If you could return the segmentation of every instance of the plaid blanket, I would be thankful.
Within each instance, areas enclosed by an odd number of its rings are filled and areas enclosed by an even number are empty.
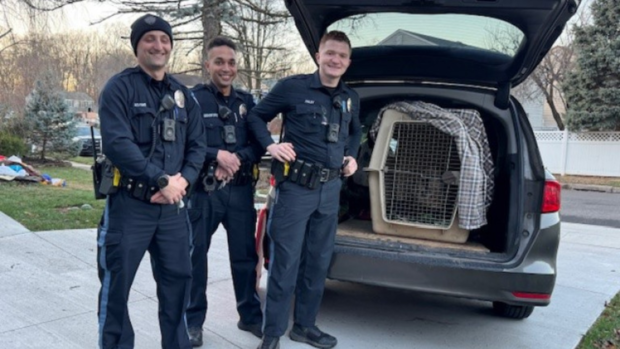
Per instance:
[[[434,126],[440,130],[454,137],[461,162],[461,166],[457,204],[460,227],[467,230],[475,229],[487,224],[486,212],[491,203],[493,192],[493,164],[485,129],[478,111],[471,109],[445,109],[433,104],[417,101],[411,102],[399,102],[388,105],[381,110],[378,117],[368,133],[374,142],[379,130],[383,114],[386,110],[391,109],[405,114],[416,120],[424,121]]]

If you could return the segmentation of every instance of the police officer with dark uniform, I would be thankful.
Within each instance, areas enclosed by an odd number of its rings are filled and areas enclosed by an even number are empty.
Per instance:
[[[194,248],[192,254],[193,274],[190,305],[187,311],[187,320],[192,346],[202,346],[202,327],[205,321],[207,306],[206,294],[208,271],[207,255],[213,235],[221,222],[227,231],[229,254],[238,313],[240,318],[236,326],[242,330],[251,332],[258,337],[262,337],[262,310],[256,287],[258,257],[255,248],[256,211],[254,207],[254,185],[258,175],[257,164],[264,153],[263,149],[249,134],[247,127],[247,114],[255,105],[251,95],[232,86],[237,73],[236,56],[236,45],[228,38],[216,37],[207,46],[207,59],[205,65],[210,77],[210,83],[198,85],[192,89],[201,106],[202,118],[206,131],[208,145],[206,159],[196,190],[191,199],[189,211],[194,233]]]
[[[139,65],[125,70],[110,79],[101,93],[99,114],[101,122],[103,152],[113,165],[115,175],[107,191],[108,195],[98,234],[98,266],[101,285],[99,296],[99,348],[134,348],[134,333],[129,317],[127,302],[136,271],[146,251],[150,253],[159,303],[159,321],[162,338],[161,345],[165,349],[191,348],[185,321],[185,311],[188,303],[191,274],[190,248],[191,244],[191,228],[184,200],[189,186],[197,180],[206,153],[206,140],[198,106],[190,91],[165,72],[173,44],[171,26],[164,19],[151,15],[144,15],[132,23],[130,39]]]
[[[316,57],[319,68],[315,74],[294,76],[280,80],[259,104],[251,112],[249,118],[250,128],[260,143],[274,158],[272,172],[277,182],[275,203],[269,217],[268,232],[272,242],[270,266],[264,317],[263,339],[258,349],[274,349],[279,347],[279,338],[287,329],[291,299],[295,293],[294,325],[289,335],[292,340],[306,343],[319,348],[333,348],[337,343],[336,338],[318,329],[315,323],[322,297],[327,273],[333,250],[339,207],[339,196],[342,183],[339,177],[352,175],[357,169],[356,158],[361,136],[358,94],[339,80],[350,64],[351,45],[348,38],[343,32],[333,31],[323,35]],[[272,120],[279,112],[284,114],[283,124],[284,132],[282,143],[275,145],[265,126],[266,122]]]

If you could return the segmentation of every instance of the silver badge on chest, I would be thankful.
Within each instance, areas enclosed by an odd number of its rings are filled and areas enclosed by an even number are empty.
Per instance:
[[[174,94],[174,99],[177,106],[177,107],[182,108],[184,108],[185,102],[185,97],[182,91],[180,90],[176,90]]]
[[[239,107],[239,115],[242,119],[246,116],[247,112],[247,108],[245,104],[242,103]]]

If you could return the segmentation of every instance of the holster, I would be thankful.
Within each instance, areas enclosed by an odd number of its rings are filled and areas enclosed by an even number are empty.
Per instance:
[[[242,163],[239,170],[235,174],[233,178],[230,182],[230,184],[235,185],[245,185],[254,181],[254,173],[253,168],[254,164],[250,163]]]
[[[116,193],[120,185],[118,175],[118,170],[115,170],[114,166],[111,161],[104,157],[100,157],[94,165],[93,172],[93,177],[95,188],[95,195],[96,199],[102,199],[109,195]],[[115,172],[117,177],[115,179]]]
[[[105,158],[100,156],[94,163],[91,167],[92,174],[93,180],[93,185],[94,195],[96,200],[105,199],[106,195],[102,194],[100,191],[102,177],[103,171],[103,165]]]
[[[278,185],[286,180],[288,176],[284,174],[284,163],[274,159],[271,164],[271,173],[274,177],[275,182],[277,187]]]

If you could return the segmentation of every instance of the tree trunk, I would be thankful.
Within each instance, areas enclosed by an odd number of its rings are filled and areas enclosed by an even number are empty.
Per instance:
[[[555,102],[551,99],[547,98],[547,103],[548,103],[552,113],[552,115],[557,124],[557,125],[560,130],[564,130],[565,126],[561,116],[557,109],[555,105]]]
[[[565,129],[565,126],[561,116],[557,109],[555,104],[553,90],[554,86],[554,82],[552,79],[548,86],[544,84],[540,78],[534,73],[531,77],[534,82],[542,92],[544,94],[546,101],[550,108],[553,117],[558,127],[558,129],[563,130]]]
[[[565,128],[565,126],[561,116],[556,107],[554,98],[553,89],[553,85],[550,86],[551,89],[549,93],[545,93],[547,102],[548,103],[552,113],[552,115],[559,129],[563,131]]]
[[[221,34],[222,29],[221,25],[222,15],[222,7],[221,9],[222,0],[203,0],[203,3],[201,19],[204,35],[202,41],[203,41],[202,58],[201,66],[202,70],[202,77],[206,80],[208,77],[208,73],[204,64],[207,59],[207,45],[212,39]]]
[[[42,145],[41,154],[40,160],[44,161],[45,159],[46,150],[47,146],[47,141],[46,137],[43,141]]]

